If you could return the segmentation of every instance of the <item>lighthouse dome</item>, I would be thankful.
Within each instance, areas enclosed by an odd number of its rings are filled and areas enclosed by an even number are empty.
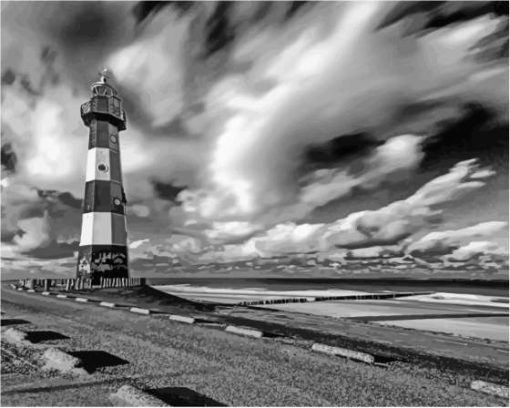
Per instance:
[[[117,95],[117,91],[111,85],[108,81],[114,76],[111,71],[105,68],[101,73],[99,73],[100,77],[99,81],[92,84],[91,89],[92,93],[95,95],[111,97]]]

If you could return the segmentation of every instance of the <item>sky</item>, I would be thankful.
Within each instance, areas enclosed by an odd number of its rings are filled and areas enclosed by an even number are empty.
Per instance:
[[[80,230],[88,135],[79,115],[79,106],[90,98],[90,85],[105,66],[113,71],[115,84],[124,102],[129,126],[120,137],[132,269],[142,268],[140,260],[187,264],[220,263],[299,254],[351,261],[391,257],[389,263],[411,258],[422,265],[445,266],[479,265],[483,274],[508,273],[508,2],[3,2],[1,3],[1,55],[2,273],[15,277],[28,271],[73,275]]]

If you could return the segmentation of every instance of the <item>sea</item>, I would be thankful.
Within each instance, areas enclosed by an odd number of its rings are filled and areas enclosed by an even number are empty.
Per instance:
[[[186,288],[206,291],[208,288],[215,292],[221,289],[230,292],[258,291],[263,292],[323,292],[327,293],[348,291],[373,293],[386,291],[403,292],[443,292],[459,294],[467,294],[502,297],[508,297],[509,291],[509,282],[505,280],[471,280],[453,279],[449,280],[441,279],[422,279],[418,280],[406,279],[319,279],[302,278],[300,279],[278,278],[211,278],[148,278],[148,284],[155,286],[175,286],[182,289]]]

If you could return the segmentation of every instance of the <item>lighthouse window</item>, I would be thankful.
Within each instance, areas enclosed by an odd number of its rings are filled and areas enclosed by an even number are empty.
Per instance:
[[[98,168],[98,170],[102,172],[106,172],[108,170],[108,166],[104,165],[106,164],[100,163],[102,164],[99,164],[97,168]]]
[[[115,144],[116,142],[117,144],[117,137],[114,135],[110,135],[110,138],[111,142]]]
[[[121,200],[117,197],[115,197],[113,201],[115,205],[119,206],[121,204]]]

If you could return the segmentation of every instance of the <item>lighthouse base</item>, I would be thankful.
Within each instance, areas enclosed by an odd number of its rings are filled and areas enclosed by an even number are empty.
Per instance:
[[[106,278],[128,278],[128,254],[126,246],[108,245],[88,245],[86,246],[80,246],[78,253],[77,277],[92,279],[92,285],[99,284],[101,277]]]

